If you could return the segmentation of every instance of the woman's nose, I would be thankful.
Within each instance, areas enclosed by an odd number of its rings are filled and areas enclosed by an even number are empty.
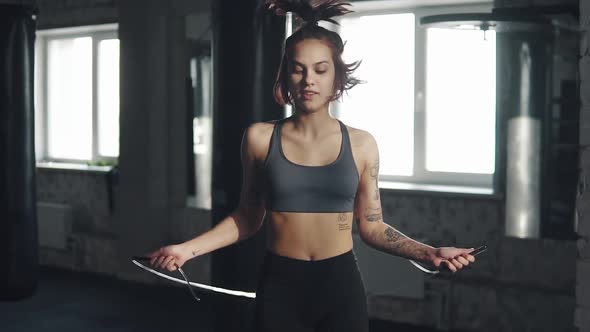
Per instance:
[[[312,74],[306,74],[304,78],[304,83],[305,81],[306,85],[313,85],[313,84],[315,80],[315,76],[314,78]]]

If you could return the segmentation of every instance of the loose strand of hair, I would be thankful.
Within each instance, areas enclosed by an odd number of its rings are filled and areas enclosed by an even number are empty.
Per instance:
[[[340,16],[353,12],[353,11],[345,7],[351,6],[351,3],[341,0],[267,0],[266,3],[268,9],[273,10],[276,15],[283,16],[288,12],[294,13],[295,17],[301,20],[306,24],[317,25],[317,22],[323,20],[338,25],[338,22],[333,19],[333,17]]]

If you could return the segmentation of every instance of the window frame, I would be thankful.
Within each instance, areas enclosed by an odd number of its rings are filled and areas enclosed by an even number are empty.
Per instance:
[[[98,123],[98,44],[103,40],[118,39],[118,23],[106,24],[41,30],[37,30],[35,45],[35,79],[35,116],[37,125],[35,129],[36,145],[36,162],[51,163],[76,164],[93,164],[99,162],[111,165],[118,163],[118,157],[100,155],[98,147],[99,142]],[[92,132],[91,159],[80,159],[58,158],[49,156],[49,130],[47,101],[48,89],[47,79],[48,67],[48,43],[53,40],[80,37],[92,37]]]
[[[347,14],[345,18],[358,17],[370,15],[379,15],[413,13],[415,17],[414,71],[414,167],[412,176],[403,176],[380,174],[379,179],[380,187],[396,189],[412,189],[444,191],[444,187],[454,187],[453,191],[463,187],[459,191],[493,194],[493,184],[494,174],[478,174],[447,172],[434,172],[426,170],[426,93],[427,29],[420,26],[420,18],[424,16],[452,13],[492,12],[493,2],[471,1],[436,1],[405,1],[400,1],[362,1],[352,2],[354,12]],[[332,107],[338,115],[338,104],[334,103]],[[336,32],[340,33],[339,26],[331,25]]]

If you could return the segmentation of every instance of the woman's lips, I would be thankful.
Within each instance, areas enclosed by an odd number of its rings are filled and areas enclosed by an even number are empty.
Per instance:
[[[311,100],[313,96],[317,95],[317,93],[315,92],[305,92],[302,94],[302,98],[305,100]]]

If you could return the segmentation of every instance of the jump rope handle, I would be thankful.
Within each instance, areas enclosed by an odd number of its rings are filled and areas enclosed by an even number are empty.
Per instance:
[[[193,297],[198,301],[200,301],[200,298],[195,294],[191,285],[188,278],[182,269],[176,265],[179,272],[185,280],[190,291]],[[149,257],[141,256],[132,256],[132,260],[134,260],[140,262],[149,262],[150,258]]]
[[[443,272],[452,272],[449,268],[447,264],[443,263],[441,263],[440,267],[436,270],[431,270],[424,267],[412,260],[409,260],[415,267],[426,273],[433,274],[437,274]],[[475,256],[487,250],[487,245],[482,245],[471,252],[468,254]]]

